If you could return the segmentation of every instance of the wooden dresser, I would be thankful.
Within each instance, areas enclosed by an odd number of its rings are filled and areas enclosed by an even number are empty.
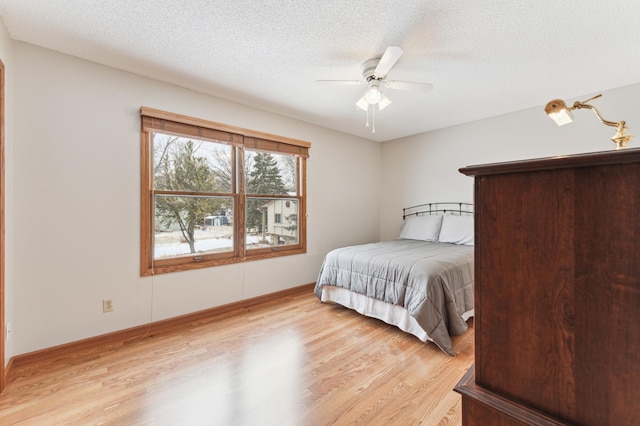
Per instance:
[[[640,425],[640,149],[623,150],[465,167],[460,172],[475,178],[475,364],[454,389],[462,395],[463,425]]]

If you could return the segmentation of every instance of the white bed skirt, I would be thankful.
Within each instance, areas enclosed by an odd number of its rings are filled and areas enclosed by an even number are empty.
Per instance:
[[[407,310],[402,307],[367,297],[361,294],[352,292],[344,288],[326,285],[322,287],[321,301],[324,302],[336,303],[356,311],[363,315],[381,320],[415,336],[423,342],[433,341],[412,316],[410,316]],[[475,314],[473,309],[461,314],[465,322]]]

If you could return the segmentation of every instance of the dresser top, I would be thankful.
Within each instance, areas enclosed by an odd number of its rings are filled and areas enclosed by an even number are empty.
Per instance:
[[[469,176],[478,176],[531,171],[537,171],[570,168],[633,163],[640,162],[640,148],[626,149],[560,156],[533,159],[478,165],[472,165],[459,169],[460,172]]]

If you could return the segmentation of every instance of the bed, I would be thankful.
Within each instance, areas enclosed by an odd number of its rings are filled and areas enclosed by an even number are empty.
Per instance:
[[[367,316],[379,319],[415,336],[425,342],[432,341],[446,354],[453,355],[451,336],[463,334],[467,329],[467,320],[473,316],[473,289],[474,257],[473,206],[469,203],[427,203],[403,209],[403,224],[398,239],[335,249],[325,256],[314,290],[317,297],[323,302],[340,304]]]

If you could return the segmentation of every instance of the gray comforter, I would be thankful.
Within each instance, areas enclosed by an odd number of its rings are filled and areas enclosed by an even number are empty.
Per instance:
[[[462,317],[463,313],[473,309],[473,272],[474,248],[470,246],[402,239],[336,249],[327,254],[322,265],[315,288],[315,293],[320,299],[322,286],[328,285],[340,287],[392,304],[405,308],[409,313],[443,351],[453,355],[450,336],[462,334],[467,330],[467,325]]]

